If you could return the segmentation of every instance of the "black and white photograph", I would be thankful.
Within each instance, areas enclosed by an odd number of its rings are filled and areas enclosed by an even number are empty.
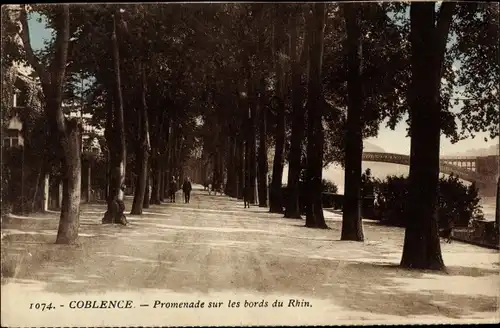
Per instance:
[[[304,2],[218,1],[174,2],[55,3],[1,4],[1,327],[141,327],[471,324],[500,323],[500,45],[500,7],[498,2],[417,1]]]

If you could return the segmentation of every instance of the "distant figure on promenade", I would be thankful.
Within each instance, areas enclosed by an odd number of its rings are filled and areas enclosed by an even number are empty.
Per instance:
[[[182,188],[184,193],[185,203],[189,203],[190,201],[190,193],[192,189],[192,187],[191,182],[189,177],[187,177],[184,182]]]
[[[175,203],[175,199],[176,187],[177,183],[175,178],[173,175],[170,181],[170,187],[169,185],[170,194],[170,199],[172,203]]]
[[[222,196],[222,188],[220,184],[220,183],[215,182],[217,183],[214,183],[211,187],[209,191],[209,193],[210,195],[212,191],[213,192],[215,196],[216,194],[217,196],[217,192],[219,192]]]
[[[244,208],[250,208],[250,206],[251,190],[250,186],[244,186],[243,192]]]

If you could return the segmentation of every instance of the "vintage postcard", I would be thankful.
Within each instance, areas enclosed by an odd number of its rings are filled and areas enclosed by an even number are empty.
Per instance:
[[[1,327],[269,326],[476,323],[500,322],[499,227],[500,170],[499,127],[499,6],[496,2],[361,2],[215,2],[32,4],[2,5],[1,252]]]

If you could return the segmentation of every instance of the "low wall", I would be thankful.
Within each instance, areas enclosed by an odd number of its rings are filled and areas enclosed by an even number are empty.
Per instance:
[[[471,227],[467,228],[457,229],[452,230],[452,239],[484,247],[495,249],[500,249],[499,240],[499,234],[495,225],[495,221],[474,221]]]

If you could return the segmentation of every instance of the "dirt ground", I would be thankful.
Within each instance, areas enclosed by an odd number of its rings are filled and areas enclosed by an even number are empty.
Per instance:
[[[178,194],[178,203],[157,205],[145,210],[142,216],[127,216],[130,226],[102,225],[100,221],[105,210],[105,204],[87,204],[82,206],[80,236],[77,246],[54,245],[58,224],[58,213],[35,214],[30,217],[12,216],[2,222],[2,265],[1,326],[96,326],[235,325],[359,324],[500,322],[499,301],[500,293],[499,252],[461,243],[442,244],[443,256],[449,272],[443,273],[404,270],[398,267],[402,250],[404,231],[399,228],[381,226],[374,222],[364,221],[365,243],[340,241],[341,215],[324,211],[330,230],[305,229],[303,221],[286,219],[256,206],[244,210],[243,202],[195,189],[190,204],[184,204]],[[132,309],[71,309],[72,301],[132,300]],[[198,302],[206,302],[203,308],[164,308],[175,302]],[[43,311],[29,308],[31,303],[51,303],[56,308]],[[127,210],[132,200],[127,199]]]

